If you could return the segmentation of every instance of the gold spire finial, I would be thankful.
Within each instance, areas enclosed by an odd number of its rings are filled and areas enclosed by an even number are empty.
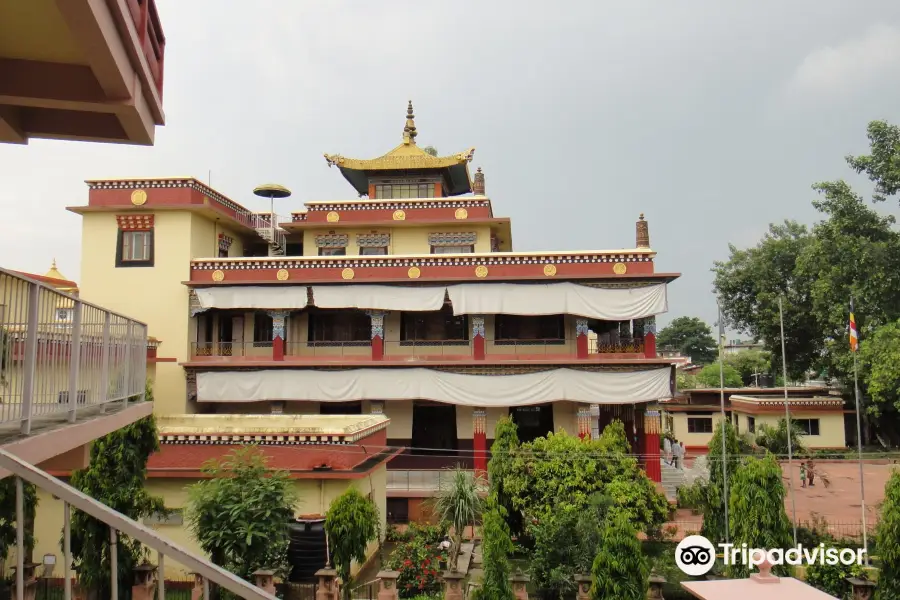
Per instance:
[[[412,102],[410,99],[408,103],[406,123],[403,132],[404,143],[415,145],[415,139],[417,135],[417,132],[414,120],[414,111]]]
[[[57,265],[55,257],[52,260],[52,262],[51,269],[57,269]]]

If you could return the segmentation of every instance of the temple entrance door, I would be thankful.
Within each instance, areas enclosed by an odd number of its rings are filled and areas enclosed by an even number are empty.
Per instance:
[[[458,449],[456,410],[455,405],[437,404],[414,402],[413,406],[411,447],[413,454],[424,455],[438,455],[446,457]]]
[[[510,408],[510,416],[518,428],[518,437],[521,442],[529,442],[539,437],[543,437],[554,430],[553,408],[552,404],[543,404],[541,405],[514,407]]]

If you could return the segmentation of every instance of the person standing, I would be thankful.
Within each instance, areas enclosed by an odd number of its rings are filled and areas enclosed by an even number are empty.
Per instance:
[[[809,460],[807,464],[808,477],[809,487],[813,487],[815,478],[815,469],[813,461]]]
[[[672,443],[671,439],[665,435],[663,445],[664,443],[664,459],[667,464],[671,464],[672,456]]]
[[[672,465],[677,468],[682,468],[682,455],[681,457],[682,449],[682,445],[676,440],[673,445],[672,449],[673,453]]]
[[[804,488],[806,487],[807,469],[805,462],[801,462],[800,467],[800,477],[801,487]]]
[[[684,445],[684,444],[683,440],[679,445],[680,445],[680,451],[679,453],[680,457],[680,461],[679,468],[683,470],[684,468],[684,461],[686,457],[686,449]]]

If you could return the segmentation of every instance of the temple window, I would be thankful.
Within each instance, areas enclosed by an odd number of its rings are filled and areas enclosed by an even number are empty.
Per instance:
[[[384,247],[360,247],[360,255],[366,256],[367,255],[388,255],[387,248],[386,246]]]
[[[452,308],[446,305],[440,311],[428,312],[406,312],[402,313],[400,337],[401,342],[415,343],[420,342],[443,342],[450,341],[468,343],[469,335],[468,321],[465,315],[457,316],[453,315]]]
[[[152,267],[154,263],[154,215],[138,214],[130,215],[117,215],[118,230],[116,257],[116,267]]]
[[[263,347],[270,346],[273,341],[273,320],[271,316],[265,312],[256,312],[254,315],[253,340],[255,347]]]
[[[457,246],[431,246],[431,254],[451,254],[474,253],[474,246],[470,245],[461,245]]]
[[[428,401],[414,401],[412,420],[411,445],[417,455],[437,455],[445,458],[448,450],[458,450],[458,440],[456,406],[433,403]]]
[[[429,234],[429,242],[431,249],[431,254],[451,254],[474,253],[474,248],[477,238],[477,234],[473,232],[452,232],[448,233],[435,233]]]
[[[792,419],[792,420],[803,435],[811,436],[816,436],[820,435],[820,419]]]
[[[319,256],[346,256],[346,247],[333,247],[323,248],[319,247]]]
[[[756,428],[755,417],[749,417],[748,415],[747,420],[747,425],[748,433],[754,433],[756,432]]]
[[[495,341],[500,344],[505,342],[510,343],[527,340],[565,342],[565,321],[563,315],[541,315],[531,316],[509,315],[495,315]]]
[[[336,234],[333,233],[324,235],[316,235],[315,240],[319,256],[342,256],[346,255],[346,250],[349,243],[349,236],[346,234]]]
[[[311,309],[309,313],[308,342],[312,343],[327,342],[371,342],[371,319],[364,311],[352,310],[323,310]]]
[[[435,183],[401,183],[399,184],[377,184],[374,186],[375,190],[375,199],[382,199],[435,198]]]
[[[688,433],[713,433],[713,421],[711,416],[707,417],[688,417],[687,419]]]
[[[369,234],[361,234],[357,235],[357,244],[359,247],[359,255],[387,255],[390,242],[390,234],[384,233],[373,233]]]

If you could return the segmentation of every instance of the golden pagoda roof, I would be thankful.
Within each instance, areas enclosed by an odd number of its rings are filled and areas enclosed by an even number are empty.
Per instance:
[[[324,154],[329,166],[338,166],[347,180],[363,195],[368,194],[368,179],[365,173],[383,171],[436,170],[447,170],[446,178],[450,185],[447,194],[451,196],[471,192],[471,179],[468,172],[468,164],[473,158],[475,148],[470,148],[466,151],[443,157],[433,156],[417,145],[415,139],[418,134],[415,124],[412,102],[409,101],[402,143],[384,155],[373,159],[357,159],[345,157],[339,154]]]
[[[58,270],[55,258],[54,257],[50,268],[43,276],[44,278],[52,280],[58,280],[58,282],[47,282],[60,291],[68,293],[78,292],[78,288],[73,281],[69,280]]]

